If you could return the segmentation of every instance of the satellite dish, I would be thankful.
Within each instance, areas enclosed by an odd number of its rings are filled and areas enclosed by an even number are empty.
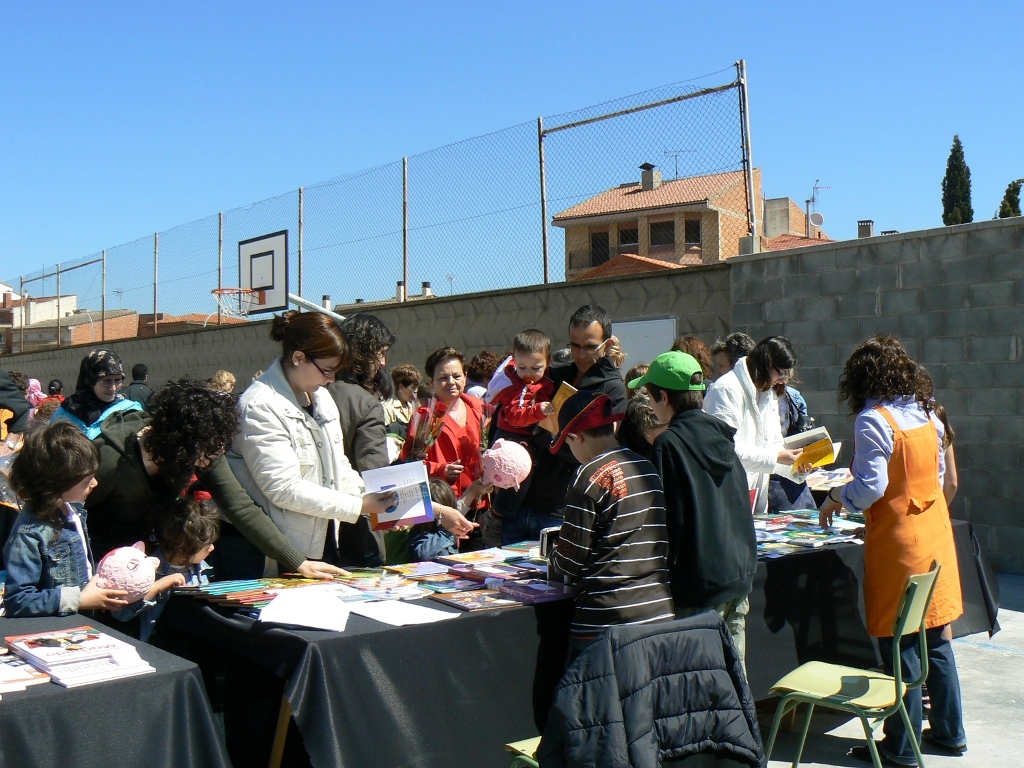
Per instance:
[[[821,213],[815,212],[810,214],[810,223],[816,227],[820,227],[824,222],[824,217]]]

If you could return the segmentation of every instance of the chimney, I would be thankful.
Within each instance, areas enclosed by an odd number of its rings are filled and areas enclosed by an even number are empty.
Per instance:
[[[396,287],[396,300],[399,302],[406,302],[406,293],[405,284],[403,280],[398,280]]]
[[[422,284],[422,295],[424,298],[431,297],[434,295],[431,288],[431,283],[428,281],[424,281]]]
[[[322,295],[321,306],[325,309],[330,310],[332,309],[331,296],[326,294]]]
[[[659,188],[662,183],[662,175],[660,171],[656,170],[655,166],[649,163],[645,163],[638,167],[642,170],[641,181],[641,186],[643,191],[650,191]]]
[[[356,304],[360,304],[364,303],[364,299],[362,298],[356,298],[354,302]]]
[[[858,220],[858,238],[868,238],[874,236],[874,220]]]

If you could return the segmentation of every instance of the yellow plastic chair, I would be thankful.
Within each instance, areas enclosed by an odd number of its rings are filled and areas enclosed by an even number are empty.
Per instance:
[[[874,731],[890,716],[898,712],[902,719],[919,766],[924,768],[924,761],[903,698],[907,689],[920,686],[928,675],[928,652],[925,631],[925,619],[940,568],[936,561],[929,572],[909,577],[893,628],[893,677],[878,672],[819,662],[808,662],[782,678],[771,689],[782,696],[772,726],[766,750],[766,759],[770,758],[780,723],[783,717],[802,703],[809,704],[792,768],[798,767],[815,706],[848,712],[857,716],[862,723],[867,743],[875,768],[883,768],[874,738]],[[903,635],[919,632],[920,675],[912,681],[903,681],[899,642]]]
[[[504,749],[514,755],[510,768],[538,768],[538,763],[535,757],[541,738],[539,735],[538,737],[511,743],[505,745]]]

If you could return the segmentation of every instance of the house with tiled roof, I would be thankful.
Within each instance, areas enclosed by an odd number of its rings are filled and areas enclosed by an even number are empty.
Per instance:
[[[665,180],[654,166],[644,163],[640,181],[623,184],[605,191],[555,215],[552,224],[565,230],[565,256],[566,278],[572,280],[721,262],[741,253],[741,240],[749,236],[746,176],[742,170]],[[815,241],[798,244],[815,244],[822,233],[815,227],[811,233],[796,230],[807,222],[798,206],[788,198],[763,201],[761,168],[754,168],[753,175],[755,219],[759,236],[756,250],[769,250],[772,236],[808,234]],[[771,214],[771,232],[765,232],[766,214]]]

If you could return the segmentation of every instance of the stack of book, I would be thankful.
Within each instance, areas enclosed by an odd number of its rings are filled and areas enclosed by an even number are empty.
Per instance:
[[[81,626],[69,629],[5,637],[5,641],[9,649],[61,686],[71,687],[155,672],[154,668],[142,659],[133,646],[89,626]]]
[[[43,683],[50,682],[50,676],[37,670],[17,655],[8,653],[6,649],[0,649],[0,693],[7,693],[27,690],[27,686]]]

